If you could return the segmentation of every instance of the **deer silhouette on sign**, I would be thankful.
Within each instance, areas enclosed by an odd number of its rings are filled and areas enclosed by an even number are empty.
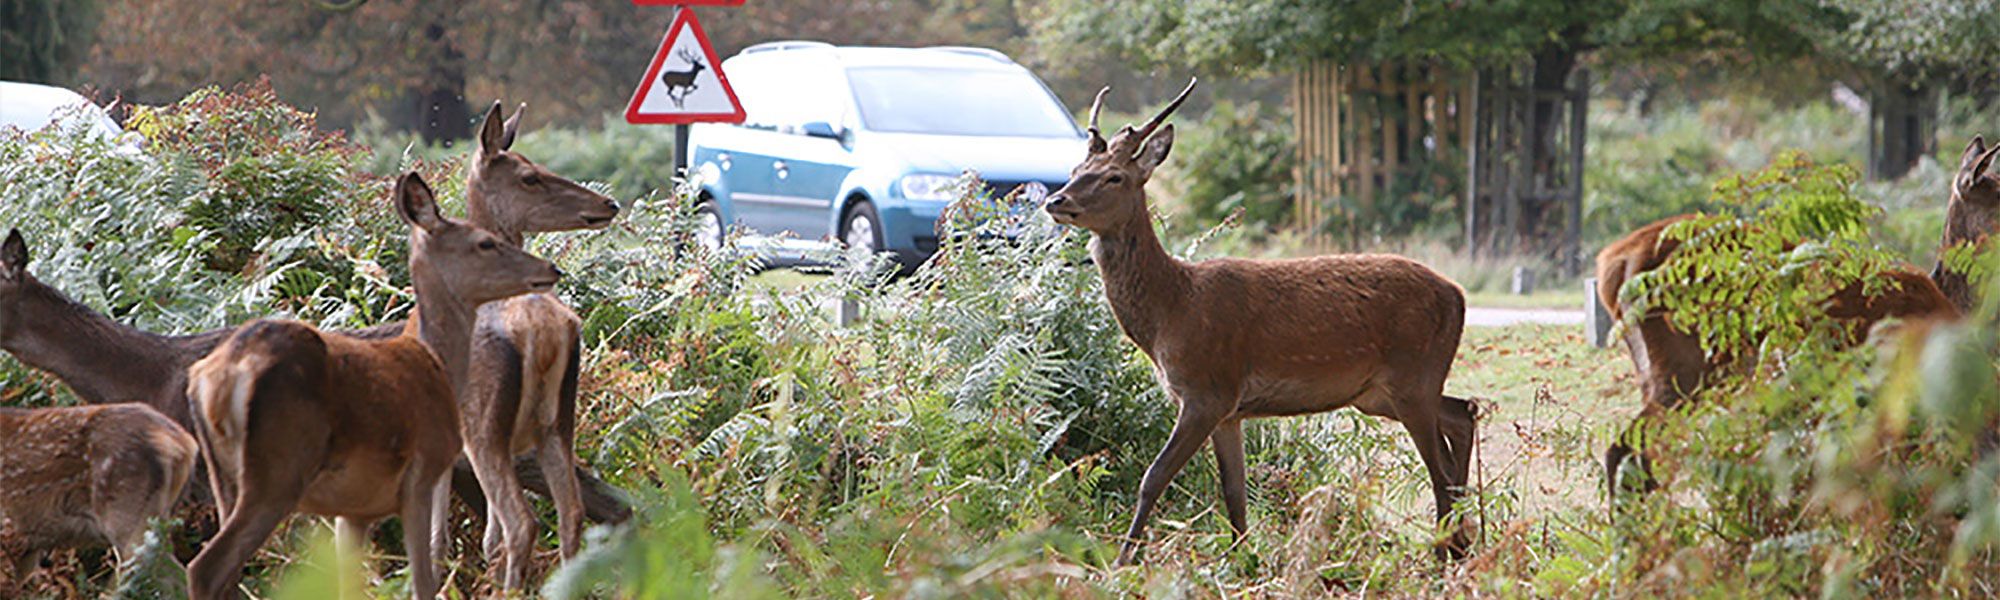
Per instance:
[[[667,71],[662,73],[660,77],[662,83],[669,98],[674,104],[676,108],[684,108],[684,102],[688,94],[697,88],[696,76],[707,68],[701,61],[697,54],[687,49],[681,49],[676,53],[679,58],[688,62],[690,66],[683,70]]]

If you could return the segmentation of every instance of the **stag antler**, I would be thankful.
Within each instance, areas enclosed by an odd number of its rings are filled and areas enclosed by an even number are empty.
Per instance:
[[[1178,96],[1142,127],[1135,132],[1136,139],[1143,141],[1154,132],[1156,128],[1184,102],[1196,86],[1198,79],[1191,76],[1190,82]]]
[[[1107,144],[1101,134],[1098,124],[1098,118],[1103,99],[1109,92],[1109,86],[1104,86],[1096,95],[1089,113],[1087,130],[1090,135],[1089,150],[1093,154],[1103,152],[1106,148]]]

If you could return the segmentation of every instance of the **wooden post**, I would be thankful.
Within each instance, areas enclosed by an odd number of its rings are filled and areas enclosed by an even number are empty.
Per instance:
[[[1479,118],[1481,108],[1480,93],[1480,71],[1473,68],[1464,98],[1470,100],[1459,106],[1466,123],[1462,131],[1466,156],[1465,201],[1465,252],[1468,257],[1476,257],[1478,253],[1478,240],[1477,236],[1480,184],[1479,177],[1481,173],[1479,168],[1481,139],[1478,131],[1483,124]]]
[[[1578,68],[1576,74],[1577,85],[1570,93],[1569,155],[1569,169],[1567,185],[1567,221],[1564,258],[1569,274],[1574,275],[1582,271],[1583,255],[1580,243],[1583,185],[1586,145],[1587,109],[1589,98],[1590,74],[1588,69]]]
[[[1598,280],[1593,277],[1584,279],[1586,330],[1587,341],[1594,347],[1603,348],[1610,346],[1609,333],[1614,324],[1606,308],[1600,300],[1597,291]]]

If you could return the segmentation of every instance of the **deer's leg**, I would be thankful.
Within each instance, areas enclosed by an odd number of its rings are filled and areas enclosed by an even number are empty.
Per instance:
[[[428,600],[437,597],[440,586],[435,561],[436,553],[430,542],[437,530],[433,517],[435,505],[449,499],[449,467],[445,465],[421,465],[413,469],[403,484],[401,514],[405,549],[410,561],[412,597],[418,600]]]
[[[550,435],[536,452],[542,464],[542,472],[551,480],[552,498],[557,511],[561,555],[566,560],[574,557],[581,546],[582,520],[582,499],[575,477],[574,460],[568,436]]]
[[[334,520],[334,540],[336,552],[335,569],[338,597],[344,599],[364,597],[365,585],[356,585],[367,580],[367,547],[368,533],[374,524],[370,521],[337,516]]]
[[[1234,534],[1239,538],[1247,532],[1247,501],[1245,453],[1240,419],[1229,419],[1220,424],[1210,436],[1216,458],[1227,514]]]
[[[624,491],[603,481],[585,465],[579,462],[573,469],[583,503],[584,517],[588,522],[614,524],[624,522],[632,516],[630,504]],[[478,520],[485,520],[487,512],[482,491],[469,461],[461,460],[453,472],[452,487]],[[547,478],[541,473],[539,459],[533,456],[522,456],[515,463],[517,479],[526,490],[548,497],[552,494]]]
[[[1420,382],[1395,391],[1396,419],[1404,425],[1426,467],[1432,485],[1438,523],[1443,524],[1448,520],[1459,493],[1452,476],[1457,470],[1450,452],[1445,447],[1445,438],[1440,424],[1443,405],[1442,381],[1434,383]],[[1462,531],[1456,531],[1439,550],[1441,558],[1456,559],[1463,556],[1465,541]]]
[[[189,593],[195,600],[209,600],[236,597],[243,566],[283,520],[289,516],[303,492],[304,482],[299,480],[295,485],[272,488],[247,484],[243,486],[237,504],[216,535],[188,565]]]
[[[1610,495],[1615,496],[1622,486],[1619,474],[1621,464],[1631,457],[1638,474],[1637,491],[1649,491],[1655,488],[1650,462],[1643,445],[1635,451],[1633,444],[1642,442],[1652,422],[1693,396],[1702,384],[1708,368],[1708,360],[1697,339],[1668,327],[1663,317],[1650,317],[1634,332],[1628,332],[1627,342],[1636,363],[1640,364],[1639,375],[1644,383],[1641,390],[1644,406],[1639,415],[1606,452],[1606,485]]]
[[[206,420],[201,418],[195,418],[196,426],[193,432],[201,449],[199,453],[209,484],[210,491],[215,503],[218,522],[227,520],[234,508],[233,484],[219,467],[217,452],[231,450],[219,447],[212,441],[214,437]]]
[[[1187,398],[1182,401],[1177,422],[1167,443],[1148,468],[1142,480],[1139,499],[1118,560],[1119,564],[1130,564],[1143,538],[1147,520],[1159,497],[1163,494],[1171,480],[1184,466],[1228,414],[1231,408],[1206,405],[1203,400],[1211,400],[1217,396],[1199,398]]]
[[[487,516],[482,548],[490,566],[500,566],[504,589],[519,590],[525,581],[525,571],[534,543],[536,523],[517,476],[512,437],[523,398],[523,354],[502,335],[483,334],[474,339],[473,356],[476,374],[470,379],[462,409],[466,425],[465,454],[470,460],[486,501]]]
[[[429,504],[431,515],[429,522],[430,548],[434,564],[443,564],[450,545],[450,503],[455,483],[456,465],[465,463],[462,454],[454,462],[454,467],[445,472],[430,492],[433,496]],[[468,502],[468,504],[483,504],[483,502]]]
[[[488,430],[467,439],[467,450],[484,493],[488,510],[482,548],[490,568],[499,567],[504,587],[510,590],[520,589],[525,580],[525,569],[534,538],[534,520],[515,474],[504,430],[488,421],[477,425]]]
[[[560,551],[565,560],[574,557],[581,544],[583,503],[576,474],[577,466],[573,447],[577,406],[576,400],[580,367],[580,333],[571,327],[567,347],[567,360],[563,361],[559,384],[554,388],[555,396],[547,400],[557,403],[556,422],[542,441],[538,454],[542,474],[548,479],[549,495],[557,510]]]
[[[1476,433],[1477,407],[1470,400],[1445,395],[1440,415],[1440,431],[1452,461],[1452,484],[1462,488],[1468,484]]]

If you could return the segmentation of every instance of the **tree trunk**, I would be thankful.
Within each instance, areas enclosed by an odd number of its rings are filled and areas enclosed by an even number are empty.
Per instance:
[[[1936,101],[1935,86],[1923,81],[1910,81],[1890,76],[1876,87],[1870,107],[1870,123],[1868,175],[1873,180],[1894,180],[1906,175],[1921,157],[1929,155],[1935,147]]]
[[[1520,200],[1521,212],[1516,233],[1524,251],[1533,254],[1554,254],[1562,242],[1557,220],[1562,218],[1560,195],[1543,192],[1560,189],[1565,185],[1556,178],[1567,176],[1561,167],[1562,149],[1558,144],[1557,135],[1562,128],[1567,84],[1577,62],[1577,53],[1566,47],[1551,44],[1535,54],[1531,85],[1532,99],[1527,161],[1530,181],[1521,188],[1530,192]]]
[[[443,18],[438,18],[424,28],[424,39],[429,46],[427,53],[430,59],[425,80],[406,92],[411,101],[411,124],[427,142],[440,143],[468,139],[471,133],[470,112],[463,95],[466,85],[466,60],[464,54],[453,45],[442,22]]]

